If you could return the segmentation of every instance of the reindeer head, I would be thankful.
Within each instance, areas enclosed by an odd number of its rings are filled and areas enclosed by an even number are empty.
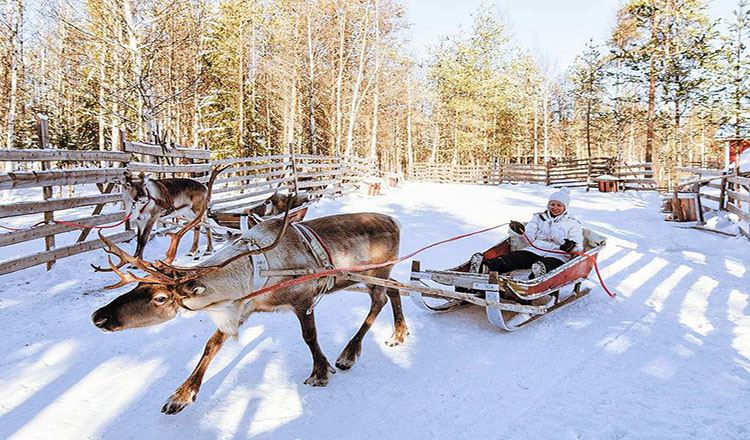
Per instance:
[[[273,243],[260,249],[243,252],[215,265],[195,267],[180,267],[172,265],[181,237],[198,223],[202,217],[202,213],[176,233],[170,233],[172,239],[164,261],[149,262],[126,253],[109,240],[99,231],[99,235],[106,245],[105,251],[121,259],[116,266],[109,257],[110,270],[120,276],[120,282],[106,288],[111,289],[138,282],[135,288],[115,299],[92,314],[91,318],[94,325],[104,331],[114,331],[155,325],[173,319],[180,308],[191,310],[185,303],[206,293],[206,287],[201,280],[206,276],[219,270],[240,259],[270,251],[278,245],[289,224],[289,210],[287,209],[282,227]],[[126,262],[147,273],[147,276],[140,277],[120,269]]]
[[[116,181],[116,183],[120,183],[123,188],[123,193],[132,201],[137,201],[143,198],[148,198],[146,191],[146,185],[149,179],[148,175],[142,172],[136,176],[126,170],[124,171],[122,180]]]

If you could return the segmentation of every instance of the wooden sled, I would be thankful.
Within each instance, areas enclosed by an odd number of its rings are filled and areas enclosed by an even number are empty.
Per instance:
[[[582,256],[577,256],[550,273],[536,279],[528,280],[528,271],[516,271],[501,275],[495,272],[484,274],[468,273],[469,266],[468,262],[449,270],[421,270],[419,261],[413,261],[409,287],[410,295],[415,304],[421,308],[432,312],[445,313],[470,304],[485,306],[488,319],[492,324],[506,331],[514,331],[539,319],[556,310],[574,302],[591,292],[589,288],[581,288],[582,281],[587,278],[593,267],[593,260]],[[526,244],[522,238],[513,236],[507,239],[484,252],[484,259],[493,258],[523,248]],[[595,232],[584,228],[584,252],[596,259],[598,253],[606,244],[606,239]],[[452,290],[430,287],[425,280],[454,288]],[[428,303],[424,297],[442,298],[443,302],[436,304]],[[572,290],[569,295],[561,295],[561,290]]]

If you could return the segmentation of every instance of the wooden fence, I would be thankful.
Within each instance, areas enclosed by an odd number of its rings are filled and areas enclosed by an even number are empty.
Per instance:
[[[539,183],[551,186],[582,186],[594,184],[586,180],[591,166],[591,178],[601,175],[614,173],[617,168],[611,158],[592,158],[590,165],[587,159],[579,160],[553,160],[544,165],[516,164],[502,164],[455,165],[440,163],[418,163],[414,164],[411,174],[412,179],[448,183],[463,183],[493,185],[522,182]],[[645,178],[646,171],[631,172],[623,168],[620,172],[624,179],[628,181],[634,180],[633,176]],[[639,164],[635,167],[640,167],[647,164]]]
[[[725,174],[723,170],[717,169],[694,168],[686,167],[676,167],[679,174],[691,176],[687,180],[676,186],[674,192],[691,192],[695,195],[698,211],[698,220],[702,222],[703,218],[703,211],[707,209],[733,213],[746,222],[750,224],[750,177],[731,174]],[[741,233],[750,239],[750,228],[740,228]]]
[[[20,195],[20,201],[0,205],[0,221],[18,216],[23,223],[18,223],[11,232],[0,234],[0,247],[4,248],[5,255],[21,255],[0,263],[0,275],[46,263],[48,270],[57,259],[104,247],[104,243],[97,238],[89,240],[91,230],[55,222],[60,220],[90,226],[114,223],[125,217],[121,206],[102,215],[105,206],[118,203],[123,199],[111,180],[122,175],[123,167],[129,160],[129,154],[120,152],[51,150],[49,146],[46,119],[38,118],[39,150],[20,150],[10,149],[0,150],[0,160],[21,163],[24,170],[0,174],[0,189],[7,191],[12,195]],[[88,185],[79,195],[61,198],[53,198],[53,187],[65,185],[75,186]],[[115,229],[115,234],[110,233],[112,242],[118,243],[129,240],[136,234],[123,225]],[[12,246],[39,239],[45,240],[43,249],[25,253]],[[103,161],[114,166],[99,166]],[[37,225],[27,229],[32,223]]]
[[[205,183],[212,167],[223,164],[232,166],[217,178],[213,189],[211,211],[221,213],[242,211],[255,205],[273,192],[290,188],[293,180],[290,155],[282,155],[216,160],[210,161],[210,151],[175,147],[167,147],[122,139],[120,152],[59,150],[49,149],[45,118],[39,118],[39,149],[0,149],[0,161],[13,162],[16,171],[0,174],[0,188],[11,199],[0,203],[0,226],[8,232],[0,233],[0,247],[4,248],[4,255],[13,257],[0,262],[0,275],[47,263],[48,269],[59,259],[104,247],[104,243],[87,229],[55,222],[61,220],[86,226],[97,226],[116,223],[124,218],[122,195],[113,180],[122,176],[125,167],[132,172],[145,172],[160,177],[190,177]],[[350,157],[296,155],[298,188],[312,198],[340,195],[357,189],[362,182],[377,175],[375,160]],[[116,243],[131,240],[136,233],[125,223],[107,231],[107,235]],[[53,198],[52,188],[64,186],[75,186],[75,196]],[[30,245],[26,242],[44,239],[44,247]]]

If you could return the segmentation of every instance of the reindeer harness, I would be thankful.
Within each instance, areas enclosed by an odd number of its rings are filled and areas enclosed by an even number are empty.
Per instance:
[[[316,232],[308,226],[301,223],[291,223],[290,225],[297,234],[313,256],[319,267],[323,270],[331,270],[336,268],[332,263],[332,257],[330,251]],[[332,289],[335,283],[335,276],[328,276],[326,282],[320,293],[324,293]]]

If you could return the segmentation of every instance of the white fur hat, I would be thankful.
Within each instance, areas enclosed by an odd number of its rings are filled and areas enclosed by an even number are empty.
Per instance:
[[[549,197],[549,201],[557,201],[563,204],[567,208],[569,207],[570,199],[570,190],[566,187],[564,187],[559,190],[555,192]]]

